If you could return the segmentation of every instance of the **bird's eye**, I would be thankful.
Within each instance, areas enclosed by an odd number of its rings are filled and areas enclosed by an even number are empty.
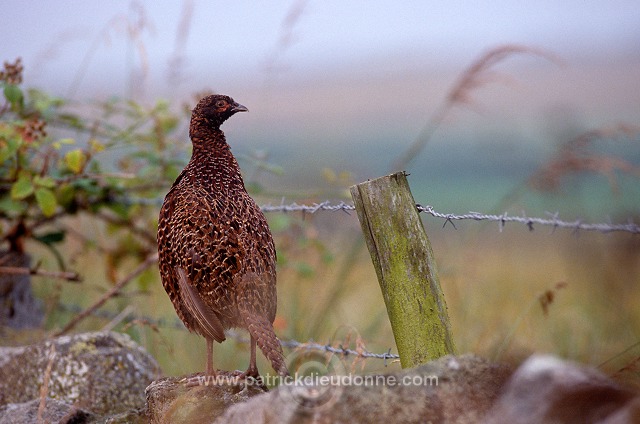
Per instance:
[[[226,106],[226,101],[224,100],[218,100],[215,104],[216,108],[221,108]]]

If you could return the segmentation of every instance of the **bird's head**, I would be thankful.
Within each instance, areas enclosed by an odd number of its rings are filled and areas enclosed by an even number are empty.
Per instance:
[[[246,107],[236,102],[229,96],[216,94],[207,96],[200,100],[192,112],[192,122],[197,120],[204,124],[218,129],[222,123],[234,114],[238,112],[245,112],[249,110]]]

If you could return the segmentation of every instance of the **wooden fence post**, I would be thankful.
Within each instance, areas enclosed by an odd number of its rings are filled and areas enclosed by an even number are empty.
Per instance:
[[[432,250],[404,172],[400,172],[352,186],[350,190],[384,298],[401,362],[403,368],[412,367],[448,354],[456,353],[445,300],[439,282]]]

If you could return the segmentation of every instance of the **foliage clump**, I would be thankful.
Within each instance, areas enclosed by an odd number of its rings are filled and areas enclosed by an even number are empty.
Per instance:
[[[39,242],[51,250],[61,268],[66,268],[65,257],[57,249],[70,235],[78,238],[84,246],[94,246],[104,254],[114,277],[118,266],[128,257],[144,258],[155,252],[155,226],[157,202],[178,174],[185,159],[182,150],[186,145],[173,139],[184,115],[170,111],[169,104],[161,100],[150,108],[131,101],[113,99],[86,107],[72,104],[35,89],[22,88],[23,70],[21,59],[5,64],[0,74],[0,85],[3,95],[0,106],[0,235],[11,251],[24,252],[26,243]],[[117,237],[110,237],[108,243],[91,231],[85,231],[77,225],[79,215],[87,215],[97,219],[109,233],[119,233]]]

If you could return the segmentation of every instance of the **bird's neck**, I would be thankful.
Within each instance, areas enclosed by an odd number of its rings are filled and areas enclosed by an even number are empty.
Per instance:
[[[231,155],[230,149],[223,132],[219,129],[204,127],[206,128],[200,128],[196,131],[191,131],[190,136],[193,147],[193,155],[216,156],[220,156]]]
[[[226,188],[244,188],[244,183],[241,175],[239,166],[227,143],[223,132],[218,129],[209,129],[206,134],[200,131],[196,135],[192,135],[193,150],[191,160],[188,166],[192,167],[194,176],[202,183],[208,185],[212,185],[214,190],[220,190]]]

